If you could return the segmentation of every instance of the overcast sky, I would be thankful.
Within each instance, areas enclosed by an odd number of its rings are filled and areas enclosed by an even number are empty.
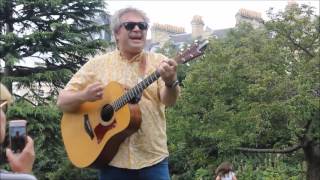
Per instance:
[[[146,13],[150,19],[151,25],[154,23],[167,24],[174,25],[185,28],[186,32],[191,33],[191,27],[190,23],[194,15],[201,15],[205,25],[213,29],[218,29],[234,27],[235,23],[235,15],[240,8],[256,11],[261,13],[263,19],[267,20],[266,12],[271,6],[276,10],[283,10],[288,3],[288,0],[269,1],[255,0],[243,0],[233,1],[229,0],[225,1],[219,0],[204,1],[188,0],[171,1],[167,0],[157,1],[132,1],[106,0],[108,12],[112,14],[118,9],[130,6],[140,9],[146,12]],[[301,4],[307,4],[316,7],[317,14],[319,15],[319,0],[304,0],[302,1],[295,1]]]

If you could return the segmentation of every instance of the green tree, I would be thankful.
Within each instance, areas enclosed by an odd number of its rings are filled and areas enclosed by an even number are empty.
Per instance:
[[[17,102],[8,113],[8,118],[24,118],[28,120],[28,126],[29,134],[35,139],[36,155],[36,160],[34,170],[35,175],[40,179],[95,179],[94,171],[80,170],[73,167],[68,160],[61,140],[60,129],[60,122],[61,114],[55,106],[55,98],[59,89],[63,87],[75,71],[82,65],[87,62],[88,58],[103,50],[108,46],[108,41],[90,38],[108,28],[108,24],[99,24],[94,20],[102,17],[107,18],[108,14],[105,11],[105,4],[103,0],[82,0],[78,1],[70,0],[0,0],[0,50],[1,72],[1,82],[7,85],[9,89],[26,90],[24,95],[18,94],[16,90],[13,93]],[[45,92],[44,96],[40,90],[45,88]]]
[[[184,82],[185,87],[182,91],[182,95],[176,106],[169,110],[168,116],[169,122],[169,146],[171,150],[171,170],[182,176],[192,175],[210,164],[215,164],[227,157],[239,166],[244,154],[248,157],[248,152],[261,153],[286,153],[295,160],[305,161],[307,165],[306,177],[313,180],[320,177],[320,172],[319,111],[319,27],[319,17],[315,15],[312,7],[304,6],[292,6],[283,12],[274,13],[270,11],[271,20],[266,23],[264,29],[254,29],[249,25],[243,24],[231,31],[226,38],[214,41],[209,48],[204,61],[193,65]],[[276,173],[267,175],[260,173],[264,177],[282,178],[295,176],[289,170],[284,174],[278,177]],[[265,172],[270,172],[270,168],[265,168]],[[304,158],[299,157],[302,152]]]
[[[181,53],[185,52],[188,48],[196,43],[201,43],[205,41],[199,41],[191,43],[185,43],[180,47],[176,46],[170,39],[163,44],[163,46],[156,50],[158,51],[155,52],[160,53],[168,57],[169,58],[175,58],[180,53]],[[181,86],[183,86],[183,83],[182,83],[186,76],[186,74],[191,64],[192,66],[193,62],[188,62],[188,63],[184,65],[179,65],[177,68],[177,77],[179,81]]]

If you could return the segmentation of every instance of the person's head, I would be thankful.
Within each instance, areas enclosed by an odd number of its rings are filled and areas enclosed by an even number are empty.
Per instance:
[[[12,95],[10,93],[6,87],[1,83],[0,84],[0,144],[4,141],[5,135],[6,118],[5,113],[8,107],[13,101]]]
[[[136,54],[142,51],[144,47],[146,40],[148,26],[149,20],[144,12],[135,8],[130,7],[121,9],[114,13],[111,19],[111,28],[115,37],[116,42],[119,49],[122,53],[131,54]]]
[[[233,171],[233,165],[229,162],[222,162],[217,168],[215,171],[215,174],[218,175],[222,175],[226,174],[231,171]]]

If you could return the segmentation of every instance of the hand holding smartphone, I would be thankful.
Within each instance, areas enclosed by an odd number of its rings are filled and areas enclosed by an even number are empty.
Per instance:
[[[26,128],[27,122],[26,120],[13,120],[8,122],[9,129],[8,133],[9,137],[8,136],[9,142],[9,148],[6,149],[6,154],[9,166],[13,172],[22,173],[31,173],[33,165],[35,158],[34,143],[31,137],[27,136],[27,132]]]
[[[26,127],[27,121],[25,120],[12,120],[10,121],[9,122],[9,145],[11,150],[15,153],[21,153],[23,150],[26,144],[27,140],[27,132]]]

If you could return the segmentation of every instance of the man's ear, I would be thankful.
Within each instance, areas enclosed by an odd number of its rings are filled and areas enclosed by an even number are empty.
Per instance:
[[[119,30],[115,32],[114,35],[116,42],[117,42],[119,38],[118,39],[119,34]]]

